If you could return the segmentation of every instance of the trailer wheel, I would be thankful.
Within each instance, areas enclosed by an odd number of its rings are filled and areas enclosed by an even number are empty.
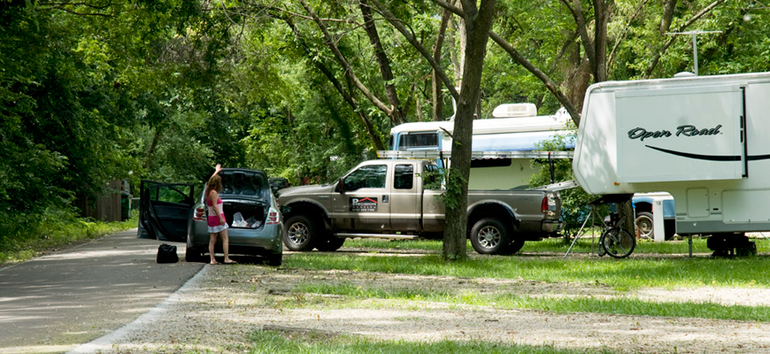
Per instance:
[[[481,254],[503,254],[510,244],[510,235],[509,228],[499,220],[494,218],[484,218],[475,223],[471,230],[471,244],[476,251]]]
[[[639,235],[642,238],[651,239],[654,234],[654,227],[653,214],[649,212],[638,212],[635,221],[635,225]]]
[[[314,219],[304,215],[296,215],[289,218],[286,223],[286,231],[284,234],[283,239],[284,243],[289,250],[296,251],[310,251],[314,248],[314,244],[317,238],[320,236],[319,231],[321,230],[317,225]]]

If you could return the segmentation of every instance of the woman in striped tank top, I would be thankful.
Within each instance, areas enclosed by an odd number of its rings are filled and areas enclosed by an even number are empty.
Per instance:
[[[210,260],[210,265],[219,264],[216,260],[214,250],[218,235],[222,237],[223,250],[224,254],[224,263],[237,263],[229,258],[229,240],[227,231],[228,227],[224,214],[222,206],[222,201],[219,196],[218,192],[222,190],[222,183],[221,178],[218,174],[222,169],[220,164],[217,164],[214,174],[210,178],[207,184],[206,191],[206,203],[208,211],[207,223],[210,236],[209,248]]]

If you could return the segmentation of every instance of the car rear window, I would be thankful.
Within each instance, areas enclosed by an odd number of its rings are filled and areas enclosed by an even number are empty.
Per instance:
[[[268,190],[265,176],[261,173],[249,171],[222,171],[220,174],[222,179],[223,187],[222,195],[223,194],[246,196],[262,197],[265,190]]]

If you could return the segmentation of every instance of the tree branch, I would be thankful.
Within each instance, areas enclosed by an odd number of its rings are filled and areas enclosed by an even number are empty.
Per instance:
[[[322,72],[344,99],[358,115],[364,125],[366,131],[377,150],[385,150],[384,145],[375,130],[374,126],[364,112],[360,108],[356,99],[351,95],[326,66],[314,57],[312,49],[304,40],[299,30],[289,17],[281,16],[273,12],[270,16],[283,20],[289,26],[308,57],[318,70]]]
[[[657,65],[661,57],[674,42],[677,36],[672,36],[665,44],[660,50],[656,51],[655,55],[650,65],[645,72],[644,78],[649,78],[652,73]],[[724,2],[726,0],[717,0],[712,3],[697,13],[689,20],[679,27],[678,32],[682,32],[688,27],[702,17],[707,14],[713,9]]]
[[[353,69],[339,50],[339,49],[333,41],[325,25],[304,0],[300,0],[301,5],[306,9],[323,33],[324,42],[329,48],[343,67],[346,75],[363,94],[378,108],[389,116],[392,116],[392,109],[380,100],[358,79],[353,70]]]
[[[502,48],[518,63],[523,66],[544,83],[547,89],[554,94],[557,99],[565,108],[568,111],[576,125],[579,126],[580,122],[580,113],[559,88],[559,86],[544,73],[536,67],[519,53],[514,47],[497,34],[491,31],[489,33],[491,39],[497,43]]]
[[[408,31],[406,29],[400,21],[377,0],[370,0],[379,10],[381,15],[397,29],[418,51],[430,64],[455,99],[459,99],[459,95],[452,81],[448,77],[441,67],[433,58],[431,53],[415,39],[415,37]]]
[[[389,59],[383,47],[372,15],[370,6],[366,0],[359,0],[359,6],[364,19],[364,27],[375,53],[375,57],[377,61],[385,86],[386,95],[391,106],[390,115],[393,125],[398,125],[406,122],[405,115],[394,84],[392,83],[394,78],[391,68]]]
[[[556,83],[547,75],[536,67],[519,53],[514,47],[499,35],[493,31],[489,31],[490,38],[509,54],[516,62],[524,67],[544,83],[547,89],[552,93],[568,112],[577,126],[580,124],[580,114],[574,105],[564,94]],[[465,16],[463,11],[440,0],[432,0],[437,4],[461,17]]]

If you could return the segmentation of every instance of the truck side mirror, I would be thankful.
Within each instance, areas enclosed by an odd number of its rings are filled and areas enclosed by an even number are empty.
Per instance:
[[[345,182],[344,178],[339,178],[338,183],[336,189],[337,192],[345,194]]]

